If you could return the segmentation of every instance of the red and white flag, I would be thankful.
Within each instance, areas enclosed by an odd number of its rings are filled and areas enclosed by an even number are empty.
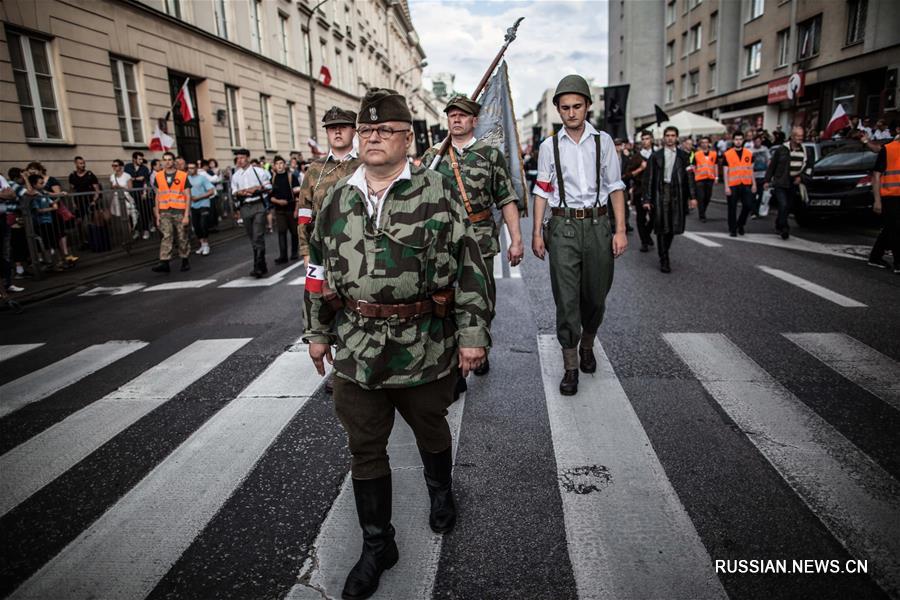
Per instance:
[[[189,78],[186,78],[184,83],[176,96],[175,103],[180,104],[180,113],[183,122],[188,122],[194,119],[196,115],[192,104],[188,86]]]
[[[850,126],[851,122],[842,105],[838,104],[826,128],[821,136],[821,139],[826,140],[830,139],[836,133]]]
[[[309,208],[300,208],[298,212],[298,220],[299,224],[303,225],[308,224],[312,222],[312,210]]]
[[[158,152],[170,150],[174,145],[174,139],[162,131],[158,124],[157,125],[150,140],[149,147],[150,151],[156,151]]]
[[[308,138],[307,144],[310,148],[313,155],[316,156],[322,156],[326,154],[325,152],[313,138]]]
[[[320,69],[320,75],[321,81],[324,86],[329,86],[332,80],[332,77],[330,71],[326,66],[322,65]]]

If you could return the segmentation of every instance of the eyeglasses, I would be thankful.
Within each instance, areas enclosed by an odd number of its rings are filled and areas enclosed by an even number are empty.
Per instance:
[[[377,132],[379,139],[388,139],[397,133],[402,133],[409,132],[410,128],[404,129],[396,129],[386,126],[380,126],[378,127],[361,127],[357,130],[357,134],[364,139],[368,139],[372,137],[373,133]]]

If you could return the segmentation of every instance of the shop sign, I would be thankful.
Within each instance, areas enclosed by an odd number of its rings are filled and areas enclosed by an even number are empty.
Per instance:
[[[767,102],[770,104],[802,97],[804,93],[805,79],[805,73],[801,71],[786,77],[769,82],[768,87],[768,98]]]

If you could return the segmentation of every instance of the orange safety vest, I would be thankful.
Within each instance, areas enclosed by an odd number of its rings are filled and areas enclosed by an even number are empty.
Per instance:
[[[187,179],[187,173],[182,171],[176,171],[171,187],[168,185],[164,170],[159,170],[156,175],[157,190],[156,194],[159,210],[179,210],[184,211],[187,207],[185,191],[185,186]]]
[[[701,151],[697,151],[694,155],[695,166],[694,169],[695,180],[699,181],[708,179],[715,180],[717,168],[716,162],[718,154],[714,151],[710,151],[705,154]]]
[[[900,141],[895,140],[889,143],[884,146],[886,154],[886,169],[882,174],[880,180],[880,192],[881,196],[900,196]]]
[[[730,187],[741,185],[752,186],[753,182],[752,157],[752,152],[744,148],[741,158],[739,158],[736,150],[733,147],[725,152],[725,157],[728,170],[726,185]]]

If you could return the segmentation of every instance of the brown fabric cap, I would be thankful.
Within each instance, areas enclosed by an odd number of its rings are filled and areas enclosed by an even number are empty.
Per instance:
[[[370,88],[362,100],[357,123],[362,124],[371,124],[392,121],[412,122],[412,115],[403,96],[394,90],[383,88]]]
[[[334,125],[346,125],[355,126],[357,116],[355,112],[342,109],[336,106],[332,106],[324,115],[322,119],[322,125],[326,127]]]
[[[444,110],[447,114],[451,109],[455,108],[474,116],[478,116],[481,106],[479,103],[470,99],[465,94],[457,94],[450,99]]]

